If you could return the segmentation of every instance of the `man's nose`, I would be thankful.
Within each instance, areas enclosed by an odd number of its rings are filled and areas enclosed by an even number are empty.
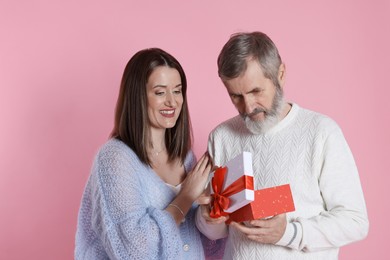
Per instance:
[[[245,97],[244,100],[244,110],[247,115],[251,113],[252,113],[255,108],[255,103],[251,98]]]

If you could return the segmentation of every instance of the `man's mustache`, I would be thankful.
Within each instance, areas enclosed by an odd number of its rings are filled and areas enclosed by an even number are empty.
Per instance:
[[[241,115],[245,120],[245,118],[254,116],[258,114],[259,113],[263,113],[261,112],[267,113],[267,110],[266,110],[262,108],[256,108],[250,113],[242,113]]]

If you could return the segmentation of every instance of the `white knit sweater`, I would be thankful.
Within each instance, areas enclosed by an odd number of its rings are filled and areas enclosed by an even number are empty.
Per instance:
[[[223,165],[229,160],[243,151],[251,152],[253,157],[253,168],[255,179],[255,189],[259,189],[289,183],[292,190],[296,211],[287,214],[288,224],[284,235],[276,245],[262,244],[249,240],[235,229],[230,228],[225,253],[224,259],[284,259],[320,259],[329,260],[338,258],[339,247],[364,238],[368,231],[368,221],[365,203],[357,169],[351,152],[341,130],[335,122],[326,116],[301,108],[294,103],[290,112],[281,122],[265,134],[261,135],[254,135],[249,132],[241,118],[237,116],[221,124],[210,134],[209,143],[209,151],[216,165]],[[198,219],[198,226],[202,232],[212,238],[217,238],[221,233],[216,227],[210,228],[205,223]]]

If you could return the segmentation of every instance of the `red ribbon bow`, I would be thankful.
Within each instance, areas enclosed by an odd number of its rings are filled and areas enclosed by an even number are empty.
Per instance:
[[[212,187],[214,192],[215,193],[211,195],[213,199],[213,206],[210,213],[210,217],[216,218],[229,215],[225,210],[229,207],[230,203],[229,197],[234,194],[238,193],[244,189],[254,189],[253,184],[253,177],[251,176],[244,175],[227,187],[222,191],[222,186],[224,182],[225,176],[227,169],[226,167],[220,167],[215,170],[214,175],[212,179]]]

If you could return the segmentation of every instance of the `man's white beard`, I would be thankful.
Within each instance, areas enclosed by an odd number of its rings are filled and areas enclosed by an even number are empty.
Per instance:
[[[284,103],[283,93],[281,90],[277,90],[270,110],[266,110],[264,116],[265,116],[264,120],[260,121],[253,121],[248,117],[250,116],[245,116],[244,119],[246,126],[251,133],[256,134],[263,134],[265,133],[275,126],[280,120],[280,119],[283,109],[285,102]]]

